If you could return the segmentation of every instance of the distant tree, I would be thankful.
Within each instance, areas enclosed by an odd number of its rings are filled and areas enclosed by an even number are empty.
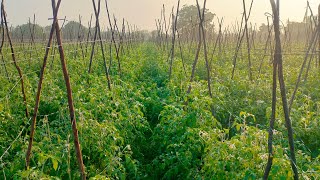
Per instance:
[[[293,40],[300,41],[300,42],[302,41],[303,42],[307,40],[308,36],[311,32],[310,27],[308,21],[306,22],[288,22],[287,26],[286,24],[285,30],[288,31],[288,32]],[[307,31],[309,30],[310,32]]]
[[[259,28],[259,32],[264,33],[268,33],[269,29],[267,25],[263,23],[262,23],[260,27]]]
[[[34,38],[35,40],[43,38],[44,32],[45,34],[44,28],[37,24],[27,24],[29,23],[21,25],[20,25],[12,29],[12,35],[13,39],[20,40],[23,38],[25,42],[30,39],[31,39],[31,32],[34,27]]]
[[[180,29],[189,28],[189,29],[198,25],[199,21],[198,10],[196,6],[194,5],[184,5],[180,11],[179,10],[179,14],[177,26],[178,30]],[[213,21],[215,14],[214,14],[208,10],[210,9],[205,9],[205,21],[204,23],[205,27],[209,28],[213,26]]]
[[[45,32],[48,36],[51,30],[52,26],[53,25],[47,25],[49,26],[45,26],[44,29]]]
[[[158,31],[156,30],[154,30],[150,32],[150,36],[154,41],[158,36]]]
[[[69,40],[77,40],[78,38],[79,26],[81,30],[81,31],[80,35],[82,39],[83,38],[85,37],[88,31],[88,28],[82,25],[80,27],[80,23],[75,21],[70,21],[66,24],[65,24],[62,30],[63,38]]]
[[[266,41],[268,37],[269,31],[270,26],[269,28],[265,23],[262,23],[259,28],[259,31],[257,33],[257,37],[261,38],[259,39],[265,41]]]
[[[291,40],[299,42],[304,42],[310,39],[307,38],[310,38],[310,35],[315,27],[314,20],[318,21],[317,20],[317,17],[307,16],[306,18],[305,16],[302,22],[287,21],[284,25],[285,26],[281,26],[281,33],[283,36],[288,35]],[[258,37],[262,37],[265,40],[267,38],[268,34],[268,27],[267,25],[263,23],[259,28]],[[272,24],[269,25],[272,26]]]

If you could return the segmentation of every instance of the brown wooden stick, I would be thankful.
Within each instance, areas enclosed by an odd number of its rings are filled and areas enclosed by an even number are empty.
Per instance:
[[[316,40],[315,41],[311,52],[311,56],[310,56],[307,68],[305,74],[304,80],[306,83],[309,73],[309,71],[311,67],[311,63],[314,57],[315,57],[316,51],[317,46],[318,36],[316,36]],[[318,31],[317,29],[316,31]]]
[[[181,42],[180,34],[178,30],[177,29],[178,42],[180,53],[181,61],[182,63],[185,76],[187,76],[187,74],[184,60],[182,47]]]
[[[85,59],[84,56],[84,52],[82,40],[83,39],[82,30],[83,32],[82,25],[82,17],[83,16],[79,15],[79,21],[78,32],[77,36],[76,49],[74,56],[75,56],[74,58],[76,59],[77,58],[79,53],[78,54],[79,46],[80,46],[82,58],[83,60]]]
[[[206,66],[207,72],[207,82],[209,95],[211,98],[212,100],[213,96],[211,88],[211,77],[210,64],[209,64],[206,40],[204,24],[205,18],[206,0],[204,0],[203,10],[201,15],[200,7],[198,1],[199,0],[196,0],[197,4],[199,17],[200,21],[200,30],[202,30],[198,33],[201,33],[203,38],[203,42],[204,54]],[[211,106],[211,111],[213,116],[215,114],[213,106]]]
[[[84,180],[86,179],[85,168],[83,162],[81,149],[79,141],[78,132],[76,121],[74,105],[73,103],[72,90],[70,83],[70,79],[67,68],[65,58],[64,50],[62,45],[61,34],[59,24],[56,20],[55,25],[56,35],[58,44],[61,64],[65,81],[67,90],[68,101],[70,116],[72,127],[74,139],[74,144],[77,158],[80,172],[81,174],[82,179]],[[52,0],[53,6],[53,10],[55,10],[55,0]]]
[[[318,67],[320,67],[320,28],[318,28]],[[318,10],[318,26],[320,26],[320,5],[319,3]]]
[[[190,79],[190,83],[187,91],[187,94],[190,94],[192,89],[192,84],[191,84],[194,80],[196,67],[198,62],[199,56],[201,50],[202,40],[202,36],[200,32],[201,30],[201,25],[199,22],[199,31],[198,36],[199,34],[198,40],[199,40],[196,53],[194,61],[192,66],[192,70]],[[184,103],[186,104],[189,102]]]
[[[17,63],[14,51],[13,46],[10,35],[7,23],[7,16],[4,7],[4,0],[2,0],[1,9],[1,13],[3,17],[5,27],[7,36],[9,43],[11,51],[12,59],[15,66],[18,72],[21,84],[21,89],[23,97],[23,101],[25,106],[25,114],[28,119],[29,115],[27,104],[27,99],[25,91],[24,83],[23,74],[21,69]]]
[[[105,0],[106,7],[108,19],[111,33],[112,37],[112,41],[114,45],[116,52],[116,58],[118,62],[118,72],[121,78],[121,63],[119,55],[119,51],[120,47],[118,47],[116,42],[115,41],[115,37],[114,33],[115,31],[112,25],[112,24],[109,11],[108,4],[107,0]]]
[[[269,43],[271,45],[272,44],[268,42],[270,41],[271,43],[272,30],[273,26],[270,27],[269,17],[267,15],[268,34],[267,41],[266,41],[263,55],[261,59],[261,60],[258,72],[259,72],[259,77],[260,79],[261,72],[265,57],[267,56],[267,51]],[[270,50],[272,48],[270,45]]]
[[[176,13],[175,17],[174,15],[172,11],[172,15],[173,14],[172,19],[173,20],[172,25],[172,45],[171,49],[170,62],[169,77],[169,81],[170,81],[172,73],[172,69],[174,57],[175,51],[175,42],[176,36],[177,24],[179,12],[180,2],[180,0],[178,0],[177,10]]]
[[[309,43],[304,59],[303,63],[300,70],[297,80],[293,93],[289,102],[289,113],[291,112],[292,106],[298,89],[301,81],[302,74],[306,65],[308,58],[313,46],[314,45],[316,44],[316,40],[320,29],[320,24],[313,33],[311,40]]]
[[[253,2],[252,0],[249,11],[247,18],[245,18],[245,14],[243,14],[241,24],[239,31],[237,43],[236,48],[235,54],[233,58],[233,66],[231,79],[234,79],[234,76],[237,63],[237,60],[240,48],[241,48],[242,42],[245,35],[245,30],[242,31],[243,23],[246,21],[248,21],[249,16],[250,18]]]
[[[122,71],[120,59],[120,53],[121,45],[120,41],[121,39],[121,35],[119,29],[117,25],[117,20],[115,16],[116,15],[113,15],[114,23],[114,29],[113,27],[114,32],[116,32],[118,36],[119,40],[118,45],[117,47],[115,42],[116,54],[116,58],[118,62],[118,67],[119,75],[121,78]]]
[[[251,60],[251,50],[249,37],[248,24],[249,17],[247,15],[246,9],[246,5],[245,0],[243,0],[243,10],[245,18],[245,32],[247,44],[248,60],[248,64],[249,76],[249,80],[251,81],[253,80],[252,77]],[[251,3],[253,3],[253,0],[252,1]]]
[[[99,0],[98,3],[98,10],[95,3],[95,0],[92,0],[93,5],[97,22],[96,25],[97,30],[98,28],[98,34],[100,42],[101,50],[104,63],[104,67],[107,80],[108,86],[108,88],[111,92],[111,82],[109,74],[109,68],[108,70],[105,56],[104,48],[102,40],[100,27],[99,18],[100,9],[101,1]]]
[[[90,20],[88,24],[88,32],[86,42],[86,52],[85,53],[87,57],[88,48],[89,42],[89,41],[91,37],[92,22],[92,16],[94,15],[91,14]]]
[[[41,96],[42,86],[44,78],[45,70],[47,63],[49,52],[52,42],[54,31],[54,25],[57,20],[56,18],[57,16],[58,10],[60,6],[61,0],[59,0],[57,6],[56,11],[55,9],[53,13],[54,19],[53,24],[50,33],[49,40],[47,45],[45,54],[42,67],[41,69],[39,82],[38,83],[37,93],[36,97],[34,110],[31,123],[31,129],[29,137],[29,142],[27,151],[26,156],[25,167],[27,171],[28,167],[29,169],[30,159],[32,148],[34,137],[36,125],[36,119],[39,108],[39,105]]]
[[[272,111],[268,133],[268,159],[266,167],[264,173],[263,179],[266,180],[268,179],[271,168],[272,167],[274,151],[273,153],[273,133],[276,115],[276,105],[277,97],[276,99],[277,91],[277,73],[278,65],[274,58],[273,65],[273,78],[272,97]],[[268,38],[269,40],[270,34],[270,30],[269,33]],[[269,19],[268,21],[268,28],[269,26]],[[267,43],[268,45],[268,41],[267,39]]]
[[[3,52],[2,52],[4,44],[5,36],[5,29],[3,20],[3,16],[1,16],[1,33],[2,37],[0,45],[0,52],[1,58],[3,65],[6,76],[9,82],[10,82],[10,80],[7,69],[6,64],[4,60]]]
[[[93,39],[91,52],[88,71],[89,75],[91,73],[92,65],[93,58],[95,49],[96,39],[97,41],[98,30],[98,26],[99,22],[98,21],[100,20],[96,19],[95,31]],[[99,15],[100,13],[100,8],[98,13]]]
[[[286,90],[285,85],[283,72],[282,55],[281,39],[280,38],[281,34],[280,31],[280,27],[279,6],[279,0],[277,0],[277,5],[276,5],[274,0],[270,0],[271,5],[272,7],[274,18],[274,27],[276,43],[275,53],[274,57],[276,62],[277,62],[278,68],[278,75],[280,87],[281,97],[282,99],[283,109],[285,117],[286,126],[288,131],[288,137],[290,152],[290,160],[292,169],[294,173],[294,180],[298,180],[299,178],[296,161],[294,143],[293,136],[293,132],[290,118],[289,111],[286,94]]]

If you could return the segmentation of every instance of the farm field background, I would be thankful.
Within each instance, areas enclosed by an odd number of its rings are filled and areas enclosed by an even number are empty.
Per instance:
[[[210,24],[204,24],[204,12],[193,28],[174,29],[176,24],[161,27],[162,22],[153,33],[134,28],[130,30],[130,25],[118,20],[118,26],[103,32],[97,23],[89,28],[78,22],[69,22],[62,25],[62,45],[54,32],[50,39],[50,29],[56,30],[58,25],[54,22],[52,27],[46,27],[46,33],[36,33],[43,28],[33,22],[10,29],[5,26],[4,17],[5,9],[2,8],[1,38],[3,42],[0,54],[0,179],[80,179],[83,175],[79,169],[79,161],[74,139],[74,124],[76,124],[82,159],[87,179],[261,179],[264,175],[267,162],[270,157],[268,150],[268,143],[270,120],[274,111],[272,167],[269,173],[269,179],[290,179],[297,178],[293,172],[285,114],[280,86],[273,92],[275,54],[277,45],[272,23],[276,18],[269,17],[270,23],[265,32],[252,27],[246,30],[244,20],[233,33],[230,29],[222,29],[222,21],[210,29]],[[281,42],[284,80],[292,127],[298,179],[320,179],[320,173],[320,82],[319,27],[318,22],[307,16],[302,26],[306,29],[295,36],[294,28],[289,29],[289,24],[281,30]],[[65,73],[61,65],[61,46],[64,51],[64,57],[70,80],[75,121],[70,122],[70,102]],[[26,169],[26,154],[30,140],[33,117],[36,117],[31,157]],[[39,82],[43,74],[41,98],[37,99]],[[40,70],[44,64],[46,49],[49,49],[45,71]],[[26,101],[20,88],[22,79]],[[36,100],[39,100],[39,110],[35,113]],[[22,72],[22,77],[17,73],[17,64]],[[291,104],[290,100],[295,92],[295,97]],[[51,38],[50,48],[46,45]],[[186,5],[179,10],[183,13]],[[27,32],[30,27],[35,31]],[[206,12],[207,18],[212,14]],[[92,24],[96,23],[93,17]],[[249,35],[246,40],[246,31]],[[276,106],[272,107],[274,101]]]

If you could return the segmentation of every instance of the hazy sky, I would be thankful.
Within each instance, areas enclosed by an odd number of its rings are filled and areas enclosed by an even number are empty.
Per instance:
[[[178,0],[108,0],[109,7],[112,14],[115,14],[118,19],[126,18],[131,24],[135,24],[142,29],[146,29],[150,30],[155,29],[155,19],[160,17],[160,15],[162,4],[165,4],[167,12],[171,11],[172,6],[176,6]],[[22,24],[27,22],[29,17],[33,17],[34,12],[36,15],[36,22],[42,25],[48,25],[52,22],[47,19],[52,16],[51,0],[7,0],[5,3],[6,9],[10,23],[14,25]],[[207,0],[207,8],[219,17],[224,17],[225,21],[225,24],[231,24],[241,19],[242,7],[242,0]],[[83,17],[83,21],[86,25],[90,18],[90,16],[93,11],[92,0],[62,0],[59,17],[67,16],[67,20],[78,20],[78,16],[80,13]],[[281,0],[281,19],[285,22],[288,18],[292,21],[302,21],[306,8],[306,0]],[[260,24],[267,21],[264,15],[265,12],[271,12],[269,0],[254,0],[254,3],[250,22]],[[315,14],[317,14],[319,0],[309,0]],[[102,5],[101,20],[106,23],[106,13],[104,0],[102,0]],[[181,4],[194,4],[196,0],[181,0]],[[251,1],[246,0],[248,7]],[[200,4],[202,4],[204,0],[199,0]]]

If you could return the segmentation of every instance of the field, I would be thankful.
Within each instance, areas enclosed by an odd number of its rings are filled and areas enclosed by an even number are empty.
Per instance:
[[[166,39],[165,34],[149,36],[139,31],[121,36],[119,31],[119,39],[112,42],[113,34],[108,34],[100,41],[96,39],[89,41],[64,38],[63,48],[71,87],[75,118],[72,124],[76,122],[80,147],[86,175],[88,179],[259,179],[263,177],[269,156],[268,147],[268,140],[273,108],[273,60],[275,41],[256,37],[251,45],[249,56],[245,43],[239,48],[236,67],[234,61],[241,31],[234,34],[223,34],[223,40],[219,41],[220,34],[214,34],[208,40],[205,49],[197,37],[192,41],[186,37],[176,40],[170,34]],[[41,71],[45,55],[47,40],[36,42],[21,42],[19,38],[13,39],[14,54],[7,39],[1,49],[0,86],[0,179],[80,179],[79,162],[75,144],[74,127],[70,122],[70,93],[67,88],[59,54],[60,46],[53,35],[53,42],[49,52],[45,71]],[[283,51],[283,72],[287,98],[290,108],[290,119],[292,123],[296,162],[295,166],[301,179],[320,179],[320,74],[318,54],[315,50],[311,52],[307,51],[307,45],[301,41],[287,40],[285,36],[281,36]],[[282,97],[279,86],[276,92],[275,124],[273,130],[273,162],[269,177],[273,179],[293,179],[292,163]],[[26,168],[26,154],[30,140],[33,114],[36,120],[30,163]],[[305,59],[310,60],[305,64],[309,71],[304,70],[293,103],[289,102],[295,89],[301,68]],[[33,112],[37,102],[38,82],[44,74],[38,113]],[[12,53],[22,73],[22,77],[17,73],[17,69],[12,59]],[[95,41],[91,70],[89,70],[92,48]],[[24,83],[25,103],[21,89],[22,78]],[[172,52],[171,37],[177,45]],[[248,71],[248,56],[252,60]],[[208,71],[210,84],[208,89]],[[102,54],[100,42],[103,46]]]

